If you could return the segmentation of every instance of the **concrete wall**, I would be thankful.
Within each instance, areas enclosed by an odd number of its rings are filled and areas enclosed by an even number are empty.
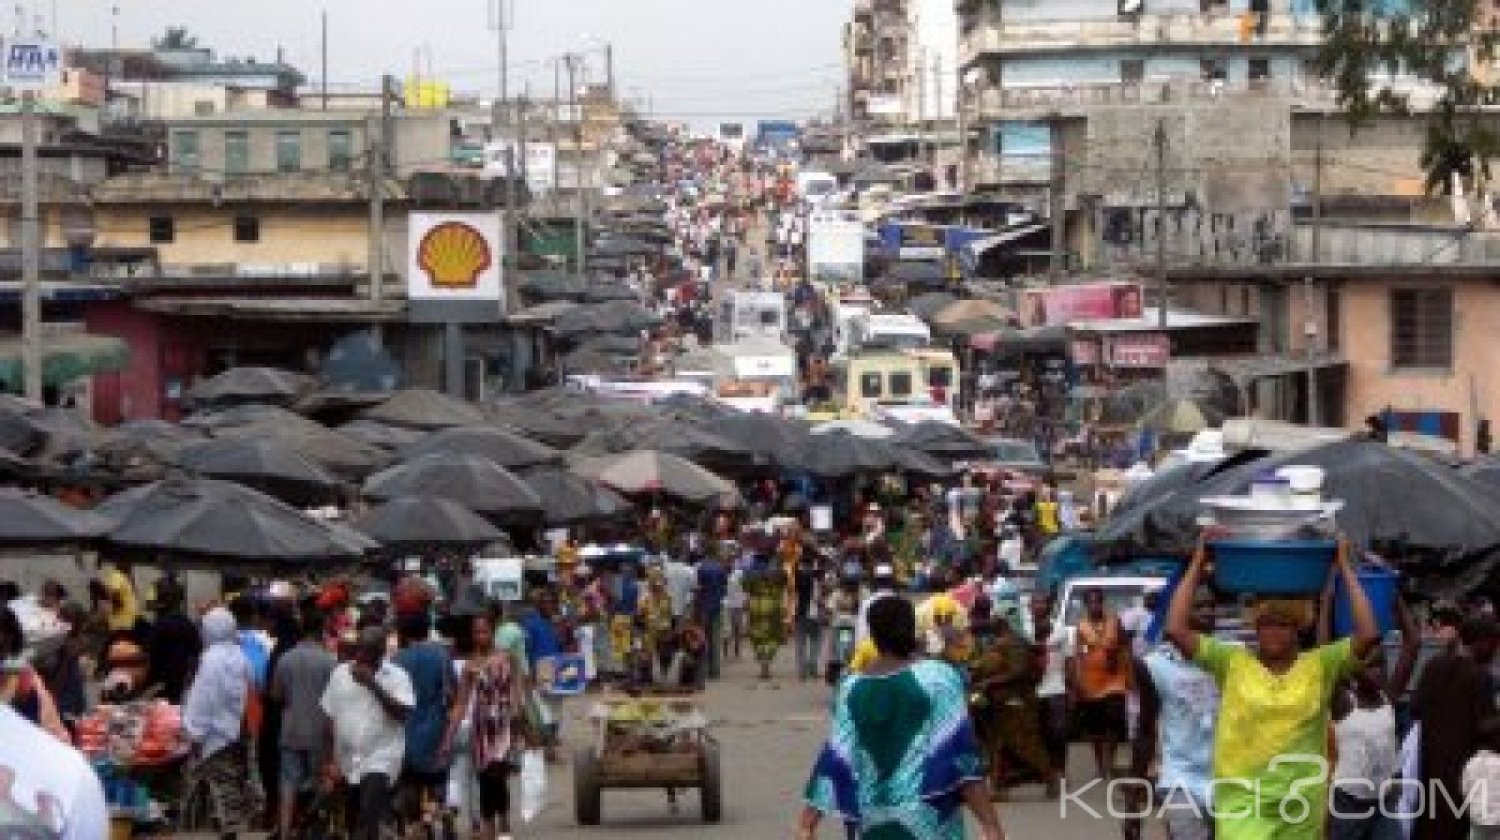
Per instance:
[[[1472,454],[1478,418],[1500,419],[1500,388],[1493,377],[1500,355],[1494,340],[1500,333],[1500,287],[1489,281],[1447,281],[1434,277],[1401,282],[1355,281],[1343,284],[1338,293],[1345,330],[1343,349],[1350,362],[1347,402],[1351,422],[1390,408],[1400,411],[1451,411],[1460,415],[1461,451]],[[1454,364],[1452,370],[1439,372],[1395,370],[1390,368],[1391,289],[1410,285],[1453,288],[1455,313]]]
[[[230,264],[259,265],[315,264],[348,266],[363,270],[368,261],[367,213],[364,204],[335,205],[299,207],[271,206],[148,205],[103,205],[98,208],[99,246],[148,246],[150,218],[165,215],[175,220],[175,241],[156,245],[163,267]],[[234,241],[234,219],[241,214],[260,219],[260,240],[252,244]]]
[[[920,73],[919,84],[908,85],[907,113],[913,118],[919,117],[918,102],[922,104],[926,120],[950,120],[956,118],[959,58],[958,53],[958,21],[955,4],[950,0],[911,0],[908,9],[912,35],[908,50],[909,71],[915,80]]]

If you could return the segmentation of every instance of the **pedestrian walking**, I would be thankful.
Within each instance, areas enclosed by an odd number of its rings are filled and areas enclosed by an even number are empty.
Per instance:
[[[1215,836],[1221,840],[1322,840],[1327,796],[1328,718],[1337,681],[1355,676],[1361,663],[1379,641],[1379,629],[1369,601],[1350,561],[1348,544],[1340,542],[1335,568],[1348,594],[1354,626],[1353,636],[1304,652],[1299,635],[1312,627],[1312,600],[1261,597],[1251,606],[1256,643],[1255,652],[1199,632],[1192,621],[1193,603],[1207,565],[1207,550],[1200,544],[1174,594],[1168,614],[1167,637],[1181,653],[1210,674],[1220,688],[1221,698],[1215,723],[1214,780]]]
[[[197,671],[183,703],[182,720],[183,732],[192,745],[193,762],[191,776],[206,786],[222,829],[227,832],[249,830],[262,810],[259,792],[253,781],[249,745],[245,740],[247,711],[253,686],[252,669],[239,644],[235,619],[227,609],[218,606],[203,617],[202,630],[205,646]]]
[[[405,723],[404,756],[398,786],[400,812],[409,825],[415,825],[444,800],[447,785],[448,759],[439,749],[448,727],[448,715],[457,688],[452,662],[445,646],[431,639],[431,619],[426,611],[398,615],[396,624],[399,649],[391,661],[406,672],[413,688],[413,705]]]
[[[1451,793],[1456,804],[1464,766],[1477,750],[1479,724],[1496,714],[1496,686],[1490,670],[1500,635],[1492,619],[1470,618],[1462,622],[1457,645],[1427,661],[1412,697],[1411,708],[1413,719],[1420,722],[1420,763],[1423,790],[1432,790],[1436,785]],[[1469,819],[1446,802],[1436,802],[1432,796],[1416,824],[1415,837],[1419,840],[1465,840],[1469,833]]]
[[[883,598],[872,604],[866,617],[878,655],[863,673],[842,680],[834,704],[832,731],[816,762],[805,791],[805,804],[798,824],[798,840],[813,840],[825,814],[841,820],[850,837],[871,838],[900,836],[920,840],[952,840],[965,837],[963,809],[967,807],[979,824],[983,840],[1002,840],[1004,833],[984,778],[980,749],[967,708],[962,676],[948,664],[918,657],[920,644],[914,607],[903,598]]]
[[[390,809],[394,785],[399,776],[405,753],[405,723],[416,701],[410,678],[403,669],[385,659],[387,635],[380,627],[369,627],[360,631],[352,660],[334,669],[320,704],[331,722],[332,738],[331,775],[344,781],[351,838],[355,840],[378,840]]]
[[[799,682],[817,678],[821,651],[828,618],[823,572],[816,558],[810,553],[803,553],[797,561],[792,576],[793,607],[791,613],[791,625],[795,665]]]
[[[282,838],[291,838],[298,795],[312,791],[318,780],[319,774],[326,765],[325,738],[329,721],[321,706],[321,701],[338,661],[323,643],[324,621],[320,612],[309,609],[303,616],[295,646],[278,660],[271,674],[270,698],[281,710],[281,722],[278,742],[278,787],[277,827]]]
[[[1130,648],[1118,617],[1106,609],[1103,592],[1093,588],[1084,594],[1085,615],[1077,626],[1077,639],[1072,665],[1074,676],[1071,682],[1075,695],[1072,705],[1079,732],[1092,746],[1098,777],[1107,781],[1113,778],[1117,747],[1128,737],[1128,696],[1130,689]]]
[[[771,665],[777,653],[786,640],[786,629],[789,612],[787,608],[788,582],[786,573],[780,568],[773,565],[764,553],[757,553],[751,566],[745,574],[743,584],[748,600],[748,634],[759,669],[760,679],[769,681]]]
[[[465,767],[473,776],[478,788],[480,826],[478,838],[504,838],[509,836],[511,799],[508,778],[514,768],[513,758],[519,728],[525,720],[525,698],[522,680],[516,670],[516,657],[495,646],[492,624],[488,616],[476,616],[471,621],[465,661],[439,753],[447,757],[467,742],[470,760]]]

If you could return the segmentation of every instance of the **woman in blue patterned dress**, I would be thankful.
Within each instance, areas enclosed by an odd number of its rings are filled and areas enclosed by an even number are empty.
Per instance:
[[[880,655],[870,667],[845,679],[837,690],[831,736],[818,758],[806,790],[806,804],[799,823],[798,840],[812,840],[823,815],[835,815],[843,821],[850,838],[890,840],[961,840],[965,837],[963,811],[966,805],[979,823],[983,840],[1003,840],[1004,834],[986,783],[979,747],[968,713],[963,678],[952,666],[937,660],[914,660],[918,645],[914,607],[905,598],[880,598],[869,606],[868,621],[871,637]]]

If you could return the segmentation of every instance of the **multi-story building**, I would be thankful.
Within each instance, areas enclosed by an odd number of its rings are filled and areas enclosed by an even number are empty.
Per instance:
[[[848,74],[849,112],[855,122],[862,125],[885,127],[904,124],[911,63],[910,57],[911,33],[908,12],[909,0],[856,0],[853,15],[845,30],[845,51]]]
[[[69,65],[107,80],[109,102],[107,108],[110,117],[143,120],[165,119],[260,109],[294,107],[298,100],[298,88],[306,79],[279,54],[271,63],[251,57],[220,58],[213,50],[194,46],[179,48],[73,50],[68,57]]]

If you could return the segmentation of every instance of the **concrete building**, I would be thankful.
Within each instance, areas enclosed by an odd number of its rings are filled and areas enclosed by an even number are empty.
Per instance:
[[[848,111],[856,124],[887,127],[904,123],[909,71],[912,66],[910,58],[911,37],[908,13],[908,0],[856,0],[850,22],[846,25],[844,42],[848,75]]]
[[[301,73],[283,60],[279,50],[275,61],[265,62],[252,57],[220,57],[213,50],[195,47],[180,49],[80,49],[69,52],[68,65],[107,80],[107,109],[111,119],[156,120],[260,109],[294,107],[298,98],[298,87],[306,81]]]

